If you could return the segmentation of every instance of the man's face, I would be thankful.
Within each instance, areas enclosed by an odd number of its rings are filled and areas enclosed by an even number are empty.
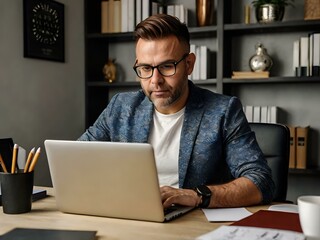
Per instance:
[[[195,59],[193,54],[189,54],[181,62],[176,65],[176,73],[169,77],[162,76],[159,72],[157,68],[154,69],[152,77],[145,79],[140,79],[142,89],[146,95],[153,103],[156,109],[160,112],[166,114],[174,113],[180,110],[185,106],[188,95],[188,75],[192,72]],[[188,48],[185,44],[181,44],[175,36],[171,36],[166,38],[158,40],[147,40],[139,39],[136,45],[136,65],[145,65],[156,66],[165,63],[176,62],[183,58],[184,54],[188,53]]]

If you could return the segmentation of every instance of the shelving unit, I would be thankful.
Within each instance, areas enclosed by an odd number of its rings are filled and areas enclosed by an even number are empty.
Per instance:
[[[320,30],[320,20],[304,21],[303,18],[269,24],[244,24],[237,13],[239,7],[250,0],[216,0],[216,25],[205,27],[189,27],[192,42],[205,39],[212,41],[216,41],[215,48],[210,50],[216,52],[216,58],[214,62],[217,74],[208,80],[194,81],[197,85],[208,87],[214,87],[216,92],[239,97],[244,105],[275,105],[280,107],[284,113],[280,120],[283,124],[300,125],[311,125],[309,156],[312,167],[320,168],[320,149],[318,148],[320,139],[320,124],[319,120],[320,112],[318,105],[320,101],[320,77],[294,77],[290,70],[292,56],[288,52],[292,50],[293,41],[301,35]],[[134,54],[134,41],[132,32],[126,33],[100,34],[100,0],[85,0],[85,58],[86,92],[86,126],[91,125],[105,107],[114,92],[138,89],[140,86],[133,76],[127,76],[126,81],[116,82],[111,84],[104,81],[102,71],[103,66],[107,60],[110,52],[109,46],[120,44],[132,45],[132,50]],[[271,71],[271,77],[267,79],[252,80],[248,79],[235,80],[231,79],[232,71],[247,70],[245,62],[254,52],[254,42],[261,40],[268,42],[267,48],[269,53],[274,59],[275,65]],[[319,171],[304,170],[310,174],[319,175]],[[290,174],[300,174],[302,170],[290,170]],[[126,68],[131,68],[133,63],[127,59]],[[302,4],[303,0],[297,0],[294,4]],[[300,7],[296,7],[296,11],[303,11]],[[282,54],[277,55],[277,50]]]

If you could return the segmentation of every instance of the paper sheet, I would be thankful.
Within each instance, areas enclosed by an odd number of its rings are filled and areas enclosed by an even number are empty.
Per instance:
[[[304,240],[305,238],[303,234],[298,232],[283,230],[272,229],[266,228],[246,227],[236,226],[222,226],[217,229],[206,234],[200,236],[195,240],[249,240],[247,239],[256,240],[286,240],[290,239],[291,240]]]
[[[237,221],[248,216],[252,215],[253,214],[246,209],[247,208],[220,208],[216,209],[202,209],[209,222],[218,222],[233,221]]]

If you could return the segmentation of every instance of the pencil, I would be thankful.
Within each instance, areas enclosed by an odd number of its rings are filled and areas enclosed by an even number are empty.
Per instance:
[[[0,153],[0,163],[2,168],[5,173],[7,173],[7,169],[6,168],[5,163]]]
[[[29,172],[33,171],[39,157],[40,153],[40,147],[39,147],[36,152],[33,158],[29,168]]]
[[[11,173],[15,173],[17,158],[18,151],[19,147],[18,144],[14,144],[13,153],[12,160]]]
[[[29,154],[28,156],[24,170],[24,174],[25,173],[27,172],[30,165],[32,159],[35,153],[35,148],[32,148],[32,149]]]

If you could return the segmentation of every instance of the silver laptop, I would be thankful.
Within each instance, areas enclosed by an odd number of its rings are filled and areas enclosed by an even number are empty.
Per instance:
[[[106,142],[51,140],[47,140],[44,142],[46,151],[58,209],[63,212],[69,213],[100,216],[117,218],[132,219],[159,222],[168,221],[193,209],[189,207],[174,206],[175,210],[165,214],[163,208],[160,195],[158,178],[153,149],[150,144],[142,143],[128,143]]]

